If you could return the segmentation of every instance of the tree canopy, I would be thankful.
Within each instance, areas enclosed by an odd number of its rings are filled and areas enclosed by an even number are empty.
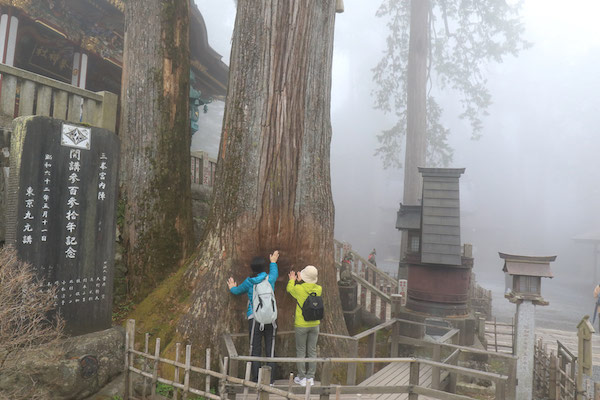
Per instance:
[[[443,110],[433,94],[437,91],[453,90],[459,98],[462,109],[461,118],[469,121],[472,138],[478,138],[482,130],[482,119],[491,103],[491,96],[486,85],[485,65],[490,62],[502,62],[505,56],[517,54],[531,45],[521,37],[524,30],[519,14],[521,2],[510,3],[505,0],[430,0],[430,10],[427,22],[429,48],[427,64],[427,165],[448,165],[454,153],[446,141],[450,132],[441,121]],[[383,158],[385,167],[401,167],[402,144],[407,131],[407,67],[409,52],[411,2],[400,0],[384,0],[375,15],[388,18],[387,26],[389,30],[386,49],[382,58],[373,70],[375,108],[396,115],[396,124],[377,135],[381,146],[375,152]]]

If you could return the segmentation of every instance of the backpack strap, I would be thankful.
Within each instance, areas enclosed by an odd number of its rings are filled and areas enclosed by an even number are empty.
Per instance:
[[[314,295],[315,297],[319,296],[315,293],[317,292],[307,292],[308,294],[307,300],[310,296]],[[299,305],[302,310],[302,305],[300,305],[300,304],[297,300],[298,307]]]

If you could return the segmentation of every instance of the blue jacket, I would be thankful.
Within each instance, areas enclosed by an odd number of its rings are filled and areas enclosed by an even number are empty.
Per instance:
[[[259,283],[264,280],[268,275],[264,272],[260,272],[257,276],[253,277],[249,277],[244,280],[240,285],[232,287],[230,290],[234,295],[239,295],[244,293],[248,294],[249,301],[247,313],[247,318],[250,318],[253,314],[252,300],[253,296],[253,286]],[[277,280],[278,276],[278,267],[276,263],[270,263],[268,278],[268,280],[274,290],[275,281]]]

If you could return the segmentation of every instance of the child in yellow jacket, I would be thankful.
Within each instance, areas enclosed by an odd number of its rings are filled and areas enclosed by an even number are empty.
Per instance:
[[[320,297],[322,293],[322,287],[316,284],[318,277],[318,270],[313,266],[309,265],[297,274],[294,270],[289,273],[289,280],[286,289],[296,300],[295,319],[295,330],[296,356],[299,358],[313,358],[317,356],[316,352],[316,348],[319,332],[320,321],[305,321],[302,314],[302,306],[310,294],[313,293]],[[311,386],[314,385],[314,380],[316,369],[316,362],[308,362],[308,370],[305,362],[297,362],[298,373],[294,380],[296,383],[306,387],[307,381]]]

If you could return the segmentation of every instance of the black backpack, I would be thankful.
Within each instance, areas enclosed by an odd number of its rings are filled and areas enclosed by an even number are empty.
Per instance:
[[[302,311],[302,315],[305,321],[315,321],[323,319],[324,313],[324,307],[322,297],[317,295],[316,293],[309,293],[309,295],[301,307]]]

